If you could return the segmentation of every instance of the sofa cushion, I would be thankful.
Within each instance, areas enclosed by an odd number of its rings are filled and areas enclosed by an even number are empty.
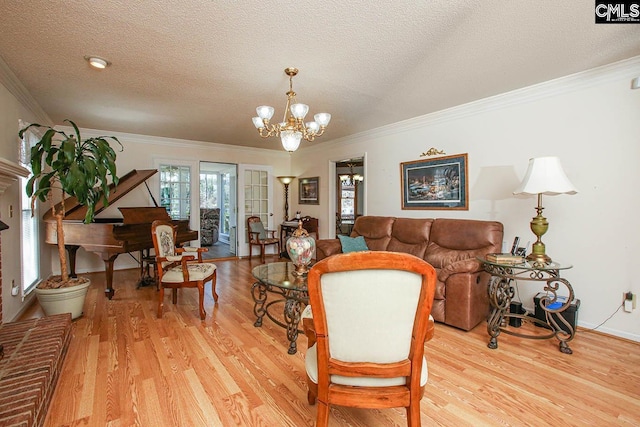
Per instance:
[[[431,225],[433,221],[432,219],[397,218],[394,223],[392,229],[391,238],[386,250],[388,251],[408,253],[423,259],[428,244]]]
[[[365,251],[369,250],[369,249],[365,241],[364,237],[360,236],[351,238],[347,236],[339,235],[338,237],[340,241],[342,249],[342,253],[346,253],[355,252]]]
[[[386,250],[391,239],[393,224],[396,219],[397,218],[391,217],[367,216],[363,216],[356,219],[353,230],[351,234],[352,237],[363,236],[370,250]]]
[[[466,260],[475,260],[476,256],[481,256],[502,245],[502,233],[503,227],[501,223],[485,221],[448,219],[435,219],[431,227],[430,238],[424,259],[438,269],[446,268],[451,264]],[[470,263],[461,263],[457,266],[464,265],[467,273]],[[477,269],[481,269],[480,263],[476,263]],[[455,271],[452,270],[443,274],[450,274]]]

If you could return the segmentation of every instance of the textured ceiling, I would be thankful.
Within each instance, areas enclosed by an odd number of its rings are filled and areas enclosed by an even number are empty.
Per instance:
[[[310,114],[325,111],[333,116],[325,135],[314,144],[352,134],[640,55],[640,25],[594,25],[594,3],[581,0],[501,0],[295,1],[114,0],[91,1],[61,0],[4,0],[0,2],[0,56],[54,122],[70,117],[81,127],[281,150],[279,140],[261,140],[251,122],[256,106],[266,104],[276,107],[275,119],[282,117],[289,82],[283,68],[292,66],[301,69],[293,84],[299,101],[310,105]],[[113,63],[102,72],[88,67],[84,55],[100,55]]]

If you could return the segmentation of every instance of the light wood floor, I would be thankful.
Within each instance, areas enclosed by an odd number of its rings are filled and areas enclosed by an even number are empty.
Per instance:
[[[305,336],[300,335],[298,354],[288,356],[285,332],[266,318],[262,328],[254,328],[251,269],[259,260],[217,261],[219,302],[214,306],[209,288],[206,303],[207,319],[201,322],[197,316],[196,289],[182,290],[176,307],[166,298],[164,318],[156,319],[157,294],[154,288],[135,289],[137,270],[117,271],[114,279],[115,297],[110,301],[105,298],[103,274],[96,273],[89,275],[93,281],[86,302],[84,316],[74,322],[73,340],[45,424],[50,427],[71,426],[310,426],[314,424],[316,408],[307,404],[304,365]],[[429,366],[429,382],[421,404],[423,425],[462,426],[587,426],[640,425],[640,344],[581,330],[572,343],[573,355],[560,354],[555,340],[525,340],[502,334],[496,351],[488,349],[485,323],[469,333],[437,324],[435,337],[426,347]],[[406,426],[403,409],[371,410],[334,407],[331,414],[331,426]],[[26,317],[41,316],[39,308],[33,308]]]

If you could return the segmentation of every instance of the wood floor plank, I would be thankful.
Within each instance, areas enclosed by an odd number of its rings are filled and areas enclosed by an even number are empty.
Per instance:
[[[104,297],[104,273],[88,274],[92,280],[82,317],[74,321],[73,335],[66,360],[45,423],[47,427],[74,426],[296,426],[313,426],[317,408],[307,404],[304,362],[306,337],[299,336],[297,355],[287,355],[288,343],[284,329],[265,318],[262,327],[254,327],[251,269],[259,263],[255,260],[217,261],[219,301],[214,304],[210,287],[206,286],[205,321],[199,320],[196,289],[181,290],[176,306],[167,295],[162,319],[156,316],[158,294],[154,286],[136,289],[138,270],[115,271],[114,277],[115,296],[111,301]],[[429,379],[421,405],[422,425],[455,426],[640,426],[640,343],[580,330],[571,344],[573,355],[561,354],[555,340],[527,340],[503,334],[498,337],[499,347],[494,350],[487,348],[488,336],[485,323],[468,332],[437,324],[434,338],[424,347],[429,367]],[[406,426],[406,415],[403,409],[374,410],[332,407],[330,426]],[[526,321],[520,331],[543,332]],[[40,317],[42,311],[36,306],[23,317]]]

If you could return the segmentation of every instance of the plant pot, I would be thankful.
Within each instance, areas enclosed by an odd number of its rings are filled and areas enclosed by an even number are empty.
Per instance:
[[[88,288],[91,283],[89,279],[85,278],[86,282],[78,285],[53,289],[40,289],[36,286],[35,291],[38,301],[44,312],[47,316],[64,313],[71,313],[72,319],[76,319],[82,315],[83,307]]]

